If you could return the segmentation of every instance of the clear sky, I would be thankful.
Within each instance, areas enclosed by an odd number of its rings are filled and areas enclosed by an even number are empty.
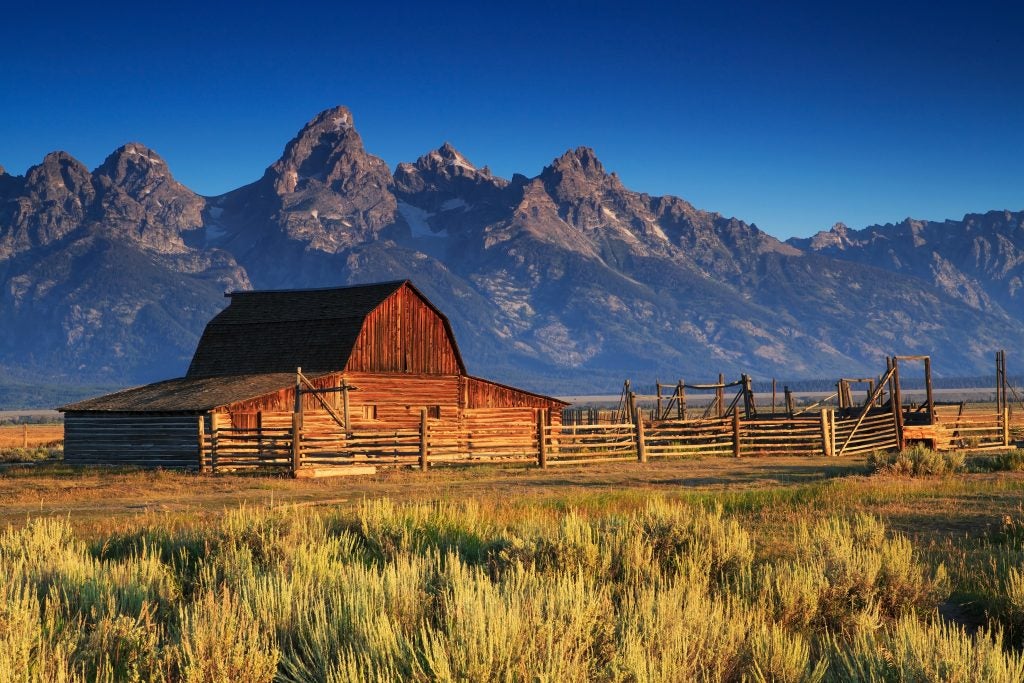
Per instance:
[[[1024,208],[1024,12],[1017,3],[856,2],[774,3],[511,2],[431,3],[253,2],[226,8],[211,0],[203,3],[49,3],[39,11],[6,7],[0,29],[0,165],[19,175],[55,148],[68,151],[92,168],[124,141],[140,141],[165,157],[177,179],[201,194],[214,195],[256,179],[303,124],[325,107],[349,105],[368,149],[393,167],[449,140],[475,163],[507,177],[517,171],[531,176],[567,148],[586,144],[634,190],[682,196],[699,207],[743,218],[782,238],[813,233],[841,220],[854,227],[912,217],[931,219],[960,218],[965,212]]]

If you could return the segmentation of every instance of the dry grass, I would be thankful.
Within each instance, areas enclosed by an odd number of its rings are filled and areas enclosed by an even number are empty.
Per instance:
[[[0,449],[9,448],[20,448],[24,446],[25,435],[27,429],[28,442],[26,446],[30,448],[62,444],[64,437],[64,429],[63,424],[30,424],[26,425],[0,425]]]
[[[891,529],[873,507],[992,495],[1021,498],[1022,480],[959,476],[926,480],[855,477],[789,485],[587,491],[550,490],[535,496],[494,498],[486,488],[464,489],[457,502],[408,503],[378,497],[338,507],[240,507],[201,519],[174,513],[115,518],[103,528],[75,528],[79,520],[48,516],[19,523],[0,538],[0,680],[331,681],[675,681],[1022,680],[1024,669],[1015,628],[1024,613],[1020,522],[1012,520],[969,537],[948,537],[945,546]],[[968,591],[991,608],[970,630],[939,618],[938,605]],[[994,562],[990,572],[969,570],[985,558]]]
[[[426,474],[408,470],[384,469],[374,476],[299,480],[277,475],[226,475],[204,476],[182,472],[130,470],[122,468],[79,468],[58,464],[0,469],[0,523],[23,520],[26,515],[44,512],[69,515],[79,524],[133,517],[148,512],[200,515],[219,514],[224,508],[242,504],[351,505],[365,498],[390,497],[399,500],[428,501],[482,497],[514,501],[583,500],[615,494],[617,498],[641,497],[653,492],[705,491],[755,489],[816,482],[865,472],[863,459],[786,458],[756,459],[709,458],[699,459],[599,465],[543,471],[533,467],[485,465],[437,468]]]
[[[486,466],[386,472],[371,477],[314,480],[69,467],[60,463],[0,469],[0,526],[11,525],[0,545],[0,636],[0,680],[532,680],[670,681],[675,680],[978,680],[1019,680],[1024,673],[1019,647],[1024,643],[1024,472],[980,472],[925,476],[871,474],[866,459],[707,459],[592,466],[544,472],[534,468]]]

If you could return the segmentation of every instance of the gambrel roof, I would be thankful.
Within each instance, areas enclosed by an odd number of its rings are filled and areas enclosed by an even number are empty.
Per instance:
[[[416,293],[443,321],[460,368],[465,369],[447,318],[406,279],[376,284],[324,289],[249,291],[229,293],[230,305],[210,321],[204,331],[186,377],[190,378],[261,373],[294,372],[297,366],[311,372],[344,371],[367,315],[404,286]]]

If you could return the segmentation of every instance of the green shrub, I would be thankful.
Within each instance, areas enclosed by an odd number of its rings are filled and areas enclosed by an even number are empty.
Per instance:
[[[18,447],[8,448],[0,448],[0,462],[11,463],[23,463],[59,460],[63,459],[63,446],[36,446],[27,448]]]
[[[899,452],[889,452],[877,451],[868,455],[868,467],[877,473],[899,476],[933,476],[961,472],[965,470],[966,459],[963,454],[955,451],[938,452],[920,445],[916,445]]]
[[[974,468],[982,471],[997,472],[1009,472],[1024,471],[1024,449],[1013,449],[1008,451],[986,456],[975,456],[971,459],[971,463]]]

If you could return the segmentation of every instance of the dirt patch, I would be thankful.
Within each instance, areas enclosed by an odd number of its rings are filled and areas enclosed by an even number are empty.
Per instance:
[[[314,505],[383,497],[399,500],[430,500],[476,498],[540,497],[629,492],[676,492],[683,490],[745,489],[784,486],[864,473],[865,465],[862,459],[786,458],[760,459],[708,458],[697,460],[666,460],[647,463],[620,463],[570,467],[544,471],[535,467],[487,465],[437,468],[425,473],[407,469],[383,469],[373,476],[299,480],[288,477],[222,474],[204,475],[165,471],[122,471],[106,468],[77,468],[62,465],[7,469],[0,474],[0,520],[11,521],[42,513],[68,514],[74,518],[124,516],[155,509],[214,511],[244,503]]]

